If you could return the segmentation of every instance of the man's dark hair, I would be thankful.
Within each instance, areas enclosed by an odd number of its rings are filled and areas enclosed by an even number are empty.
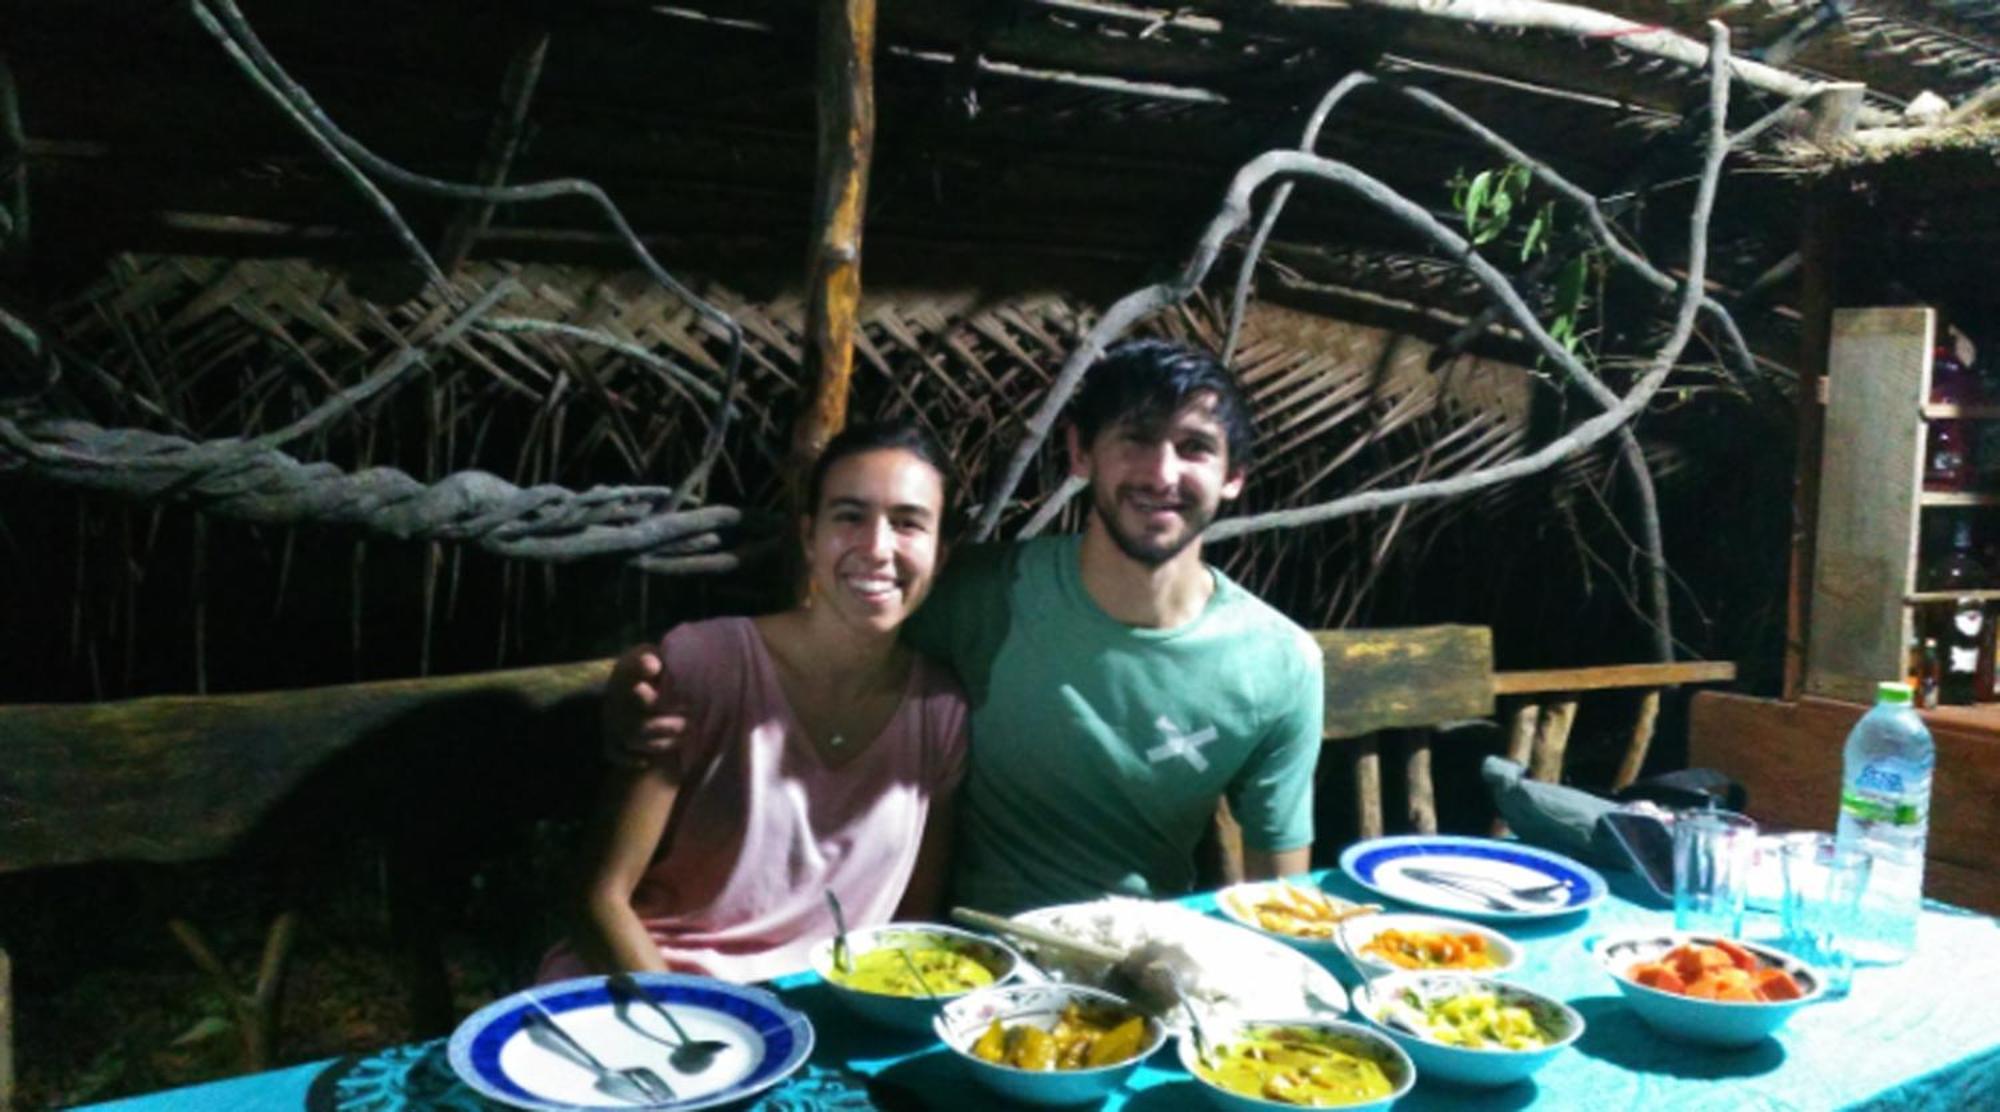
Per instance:
[[[1229,472],[1237,474],[1249,468],[1255,432],[1250,412],[1231,374],[1221,361],[1206,352],[1164,340],[1148,338],[1123,341],[1110,347],[1088,371],[1067,412],[1081,439],[1087,447],[1103,429],[1126,419],[1142,426],[1164,422],[1199,395],[1210,392],[1216,399],[1214,414],[1225,432]]]
[[[825,477],[834,463],[844,458],[878,450],[904,450],[931,466],[939,474],[943,495],[942,510],[949,511],[952,487],[951,472],[946,458],[931,436],[919,426],[907,421],[876,421],[850,425],[831,439],[816,462],[810,476],[805,512],[809,514],[818,512]]]

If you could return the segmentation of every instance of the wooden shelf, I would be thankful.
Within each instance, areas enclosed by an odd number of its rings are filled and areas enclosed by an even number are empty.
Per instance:
[[[1904,596],[1904,603],[1911,605],[1942,603],[1949,603],[1961,598],[1968,598],[1980,601],[2000,601],[2000,589],[1952,590],[1912,592]]]
[[[1922,406],[1923,416],[1927,419],[1960,419],[1969,420],[2000,419],[2000,405],[1991,404],[1981,405],[1954,405],[1933,403]]]
[[[1955,507],[2000,506],[2000,493],[1978,492],[1959,492],[1921,491],[1919,497],[1919,505],[1925,507]]]

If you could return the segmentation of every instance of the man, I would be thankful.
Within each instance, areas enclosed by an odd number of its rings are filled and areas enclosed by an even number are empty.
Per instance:
[[[954,871],[957,902],[1002,913],[1113,894],[1152,897],[1183,893],[1193,885],[1193,852],[1222,797],[1243,828],[1246,874],[1260,879],[1303,871],[1309,864],[1313,778],[1323,712],[1321,653],[1306,632],[1201,560],[1201,533],[1243,484],[1254,435],[1246,406],[1224,366],[1210,356],[1156,339],[1117,344],[1091,369],[1070,408],[1066,436],[1073,474],[1089,479],[1090,515],[1082,535],[973,547],[952,556],[930,599],[903,627],[912,645],[956,670],[972,699],[972,752],[959,806],[962,822]],[[640,753],[669,746],[680,725],[661,707],[647,724],[637,704],[652,700],[644,654],[627,653],[613,679],[610,729]]]

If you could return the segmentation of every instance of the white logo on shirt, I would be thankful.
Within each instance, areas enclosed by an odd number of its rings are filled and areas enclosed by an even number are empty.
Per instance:
[[[1190,734],[1184,734],[1164,715],[1156,719],[1156,725],[1166,737],[1165,742],[1145,752],[1150,763],[1158,763],[1178,756],[1184,757],[1197,772],[1206,772],[1210,764],[1201,753],[1199,748],[1217,739],[1217,731],[1211,726]]]

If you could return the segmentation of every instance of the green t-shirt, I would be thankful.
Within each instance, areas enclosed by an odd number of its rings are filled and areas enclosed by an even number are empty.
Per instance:
[[[972,700],[972,747],[961,796],[956,899],[998,913],[1116,893],[1144,897],[1185,892],[1193,885],[1193,850],[1225,793],[1248,848],[1267,851],[1300,848],[1312,841],[1312,779],[1321,737],[1323,702],[1321,651],[1305,631],[1217,571],[1212,599],[1194,620],[1169,630],[1138,628],[1119,623],[1096,605],[1081,581],[1079,536],[970,548],[954,553],[932,596],[904,626],[909,643],[954,668]]]

